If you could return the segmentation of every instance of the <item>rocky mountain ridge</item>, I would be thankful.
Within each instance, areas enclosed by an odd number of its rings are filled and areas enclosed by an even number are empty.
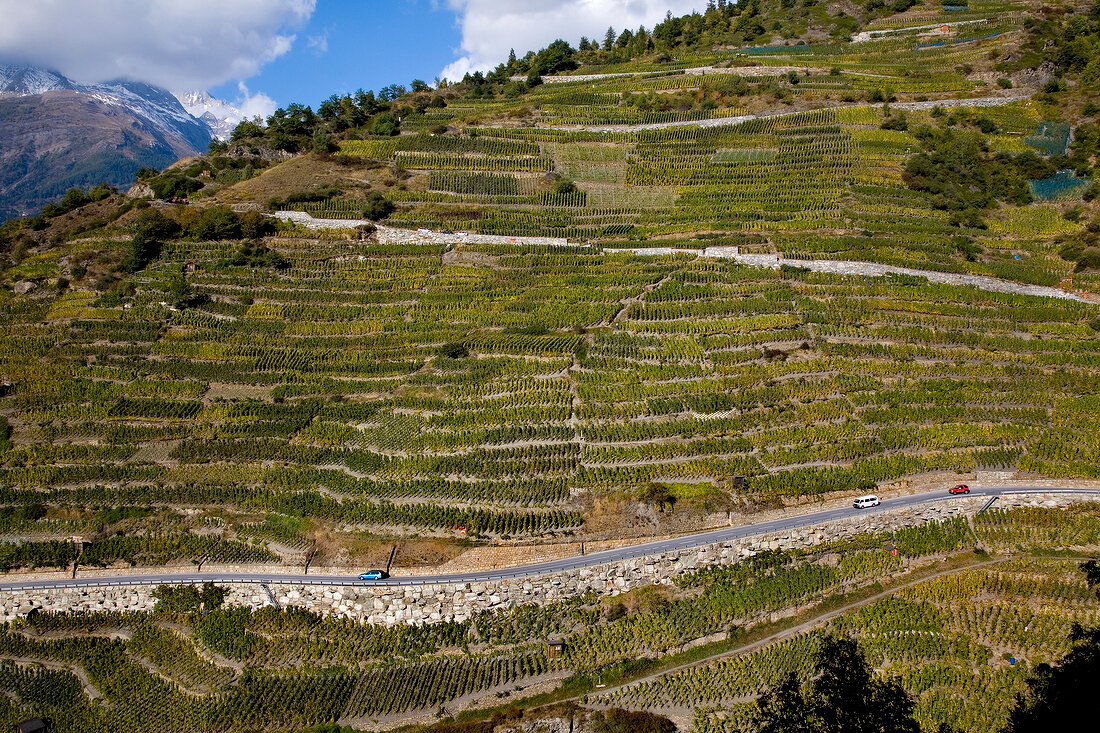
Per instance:
[[[226,101],[216,98],[204,91],[188,91],[175,96],[189,114],[205,123],[210,129],[214,137],[220,140],[228,140],[233,130],[246,116],[240,109]]]
[[[88,187],[103,181],[122,187],[129,186],[138,167],[163,167],[182,157],[204,152],[214,133],[207,121],[195,118],[169,91],[141,82],[118,80],[101,83],[78,83],[55,71],[24,65],[0,65],[0,219],[29,214],[73,186]]]

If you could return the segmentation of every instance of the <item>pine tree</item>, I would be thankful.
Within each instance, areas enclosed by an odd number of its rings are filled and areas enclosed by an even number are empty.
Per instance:
[[[815,657],[815,675],[804,685],[794,674],[790,675],[758,699],[755,726],[758,733],[880,733],[885,730],[894,733],[919,733],[919,725],[913,716],[915,703],[897,681],[876,679],[872,669],[853,640],[826,635]]]

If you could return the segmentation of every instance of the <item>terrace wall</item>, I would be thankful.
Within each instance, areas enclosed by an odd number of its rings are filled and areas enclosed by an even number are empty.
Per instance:
[[[731,565],[741,559],[766,550],[803,549],[863,533],[890,531],[959,516],[974,516],[988,500],[978,497],[964,497],[943,502],[874,514],[783,532],[763,535],[542,576],[498,581],[377,587],[270,584],[271,594],[260,584],[231,584],[227,605],[260,608],[269,605],[304,608],[325,616],[335,615],[374,624],[393,625],[466,620],[482,611],[508,608],[533,603],[541,605],[591,591],[610,597],[652,583],[671,583],[676,576],[707,565]],[[0,620],[11,621],[34,608],[53,612],[72,611],[150,611],[154,608],[153,585],[0,592]],[[1064,506],[1090,497],[1069,494],[1045,495],[1001,496],[996,505],[1001,508],[1024,506]]]

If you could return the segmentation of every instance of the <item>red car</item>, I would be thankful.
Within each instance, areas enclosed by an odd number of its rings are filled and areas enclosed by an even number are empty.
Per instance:
[[[967,494],[971,492],[968,486],[964,484],[959,484],[949,489],[949,494]]]

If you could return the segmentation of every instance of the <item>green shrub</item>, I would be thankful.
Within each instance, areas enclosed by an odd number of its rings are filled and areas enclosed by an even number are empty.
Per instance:
[[[378,221],[386,218],[396,209],[395,205],[378,192],[373,192],[367,199],[363,212],[364,218],[374,221]]]
[[[204,210],[197,221],[190,228],[190,232],[193,237],[202,241],[232,239],[239,239],[242,235],[241,221],[235,212],[227,206],[217,205]]]
[[[194,585],[172,586],[165,585],[159,586],[153,591],[157,611],[175,613],[187,613],[203,610],[209,611],[221,607],[228,592],[226,588],[207,582],[202,585],[201,590]]]
[[[166,199],[181,197],[185,197],[203,188],[205,184],[199,180],[189,177],[180,171],[168,171],[150,180],[149,184],[157,198]]]

